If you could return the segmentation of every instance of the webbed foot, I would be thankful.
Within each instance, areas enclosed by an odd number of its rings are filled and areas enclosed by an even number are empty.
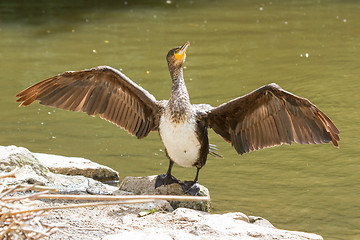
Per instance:
[[[167,175],[163,174],[161,174],[157,176],[155,184],[155,188],[157,188],[163,185],[165,186],[173,183],[179,183],[179,182],[174,176],[166,174]]]
[[[184,182],[179,182],[180,185],[185,193],[187,193],[193,196],[197,196],[198,195],[200,190],[200,186],[197,181],[186,181]]]

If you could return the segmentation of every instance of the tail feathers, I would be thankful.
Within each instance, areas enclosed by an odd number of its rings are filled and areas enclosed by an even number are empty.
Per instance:
[[[209,155],[214,156],[212,157],[223,158],[223,156],[218,153],[218,148],[215,146],[217,145],[209,144]]]

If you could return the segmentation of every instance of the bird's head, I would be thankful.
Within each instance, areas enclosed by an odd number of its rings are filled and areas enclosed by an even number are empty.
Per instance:
[[[185,61],[186,55],[186,51],[189,46],[190,46],[190,42],[188,41],[183,45],[181,46],[170,50],[168,53],[166,58],[168,63],[169,68],[178,68],[182,66]]]

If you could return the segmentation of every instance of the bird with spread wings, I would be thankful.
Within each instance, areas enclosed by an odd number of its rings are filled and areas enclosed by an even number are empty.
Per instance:
[[[296,142],[302,144],[316,144],[332,142],[333,146],[338,146],[339,136],[339,131],[335,125],[324,113],[308,100],[297,96],[284,90],[275,84],[266,85],[250,93],[215,107],[205,104],[190,104],[189,96],[184,82],[182,65],[185,61],[186,50],[191,43],[187,42],[183,45],[170,50],[167,56],[167,60],[172,82],[172,90],[169,100],[157,100],[154,96],[131,80],[118,70],[107,66],[101,66],[85,70],[65,72],[37,83],[27,88],[16,95],[21,106],[27,106],[37,100],[41,104],[72,111],[81,111],[93,116],[98,115],[102,118],[117,125],[140,139],[146,137],[150,131],[158,131],[163,142],[170,162],[168,172],[158,176],[155,187],[178,182],[188,194],[198,195],[198,177],[199,171],[205,164],[208,154],[218,155],[211,148],[208,139],[207,131],[210,127],[226,141],[232,144],[238,154],[242,154],[269,147]],[[197,173],[194,181],[181,182],[171,175],[171,170],[174,162],[185,167],[197,167]]]

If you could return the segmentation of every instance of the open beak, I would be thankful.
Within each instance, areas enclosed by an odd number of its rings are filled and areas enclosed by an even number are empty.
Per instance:
[[[175,57],[177,60],[181,60],[184,61],[186,55],[185,53],[187,49],[190,45],[190,42],[188,41],[186,42],[185,43],[185,44],[180,47],[179,46],[179,51],[176,53],[175,51]]]
[[[185,44],[180,47],[180,50],[178,54],[181,55],[185,54],[185,53],[187,49],[190,45],[190,42],[188,41],[186,42],[185,43]]]

